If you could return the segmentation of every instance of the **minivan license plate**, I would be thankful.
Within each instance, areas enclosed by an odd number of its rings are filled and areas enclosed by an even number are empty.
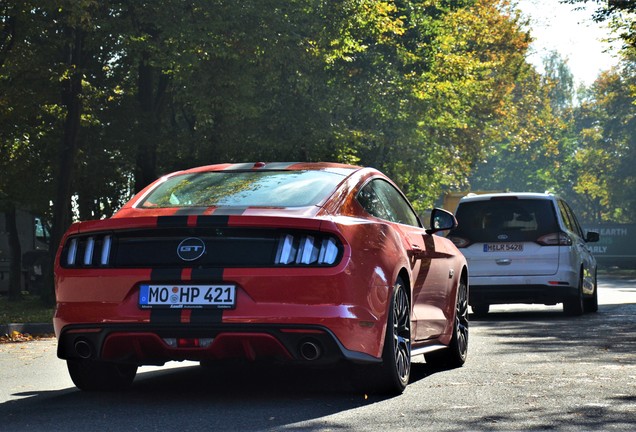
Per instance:
[[[233,285],[153,285],[145,284],[140,286],[139,299],[139,306],[142,308],[234,308],[236,304],[236,287]]]
[[[483,249],[484,252],[523,252],[523,243],[496,243],[494,244],[484,244]]]

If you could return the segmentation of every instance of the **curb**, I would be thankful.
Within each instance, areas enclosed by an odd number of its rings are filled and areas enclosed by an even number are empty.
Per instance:
[[[29,334],[33,336],[38,336],[43,335],[50,334],[54,333],[53,323],[11,323],[9,324],[0,324],[0,335],[9,335],[13,332],[16,331],[23,334]]]

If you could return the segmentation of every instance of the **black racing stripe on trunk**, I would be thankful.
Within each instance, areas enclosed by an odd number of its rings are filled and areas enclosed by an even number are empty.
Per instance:
[[[153,308],[155,309],[151,309],[150,318],[150,322],[153,324],[176,324],[181,322],[181,315],[182,309],[157,308]]]
[[[191,280],[193,281],[214,283],[222,280],[223,272],[223,268],[203,268],[199,269],[192,269]]]
[[[172,283],[180,281],[181,277],[182,269],[178,268],[157,268],[152,270],[150,279],[154,282],[167,282]]]
[[[157,220],[157,227],[163,228],[180,227],[187,227],[188,217],[187,215],[180,215],[178,216],[159,216]]]
[[[152,308],[150,315],[150,322],[154,324],[176,324],[181,322],[181,309]],[[181,274],[182,270],[179,268],[158,268],[156,269],[152,269],[151,274],[151,281],[156,282],[164,282],[173,283],[181,280]]]
[[[229,217],[227,216],[210,215],[212,216],[199,216],[196,223],[198,227],[228,227]]]
[[[218,324],[222,322],[223,309],[193,309],[191,313],[190,322],[192,324]]]

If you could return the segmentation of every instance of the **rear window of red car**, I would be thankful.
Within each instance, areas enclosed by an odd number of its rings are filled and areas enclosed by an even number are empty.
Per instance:
[[[152,190],[137,206],[142,208],[175,207],[300,207],[320,204],[331,195],[337,186],[345,178],[342,174],[326,171],[216,171],[177,175],[169,178]]]

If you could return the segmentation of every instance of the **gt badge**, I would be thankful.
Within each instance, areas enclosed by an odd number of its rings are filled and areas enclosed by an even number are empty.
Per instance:
[[[183,240],[179,245],[177,249],[177,254],[182,260],[187,261],[193,261],[199,259],[205,252],[205,244],[202,240],[198,238],[191,237]]]

